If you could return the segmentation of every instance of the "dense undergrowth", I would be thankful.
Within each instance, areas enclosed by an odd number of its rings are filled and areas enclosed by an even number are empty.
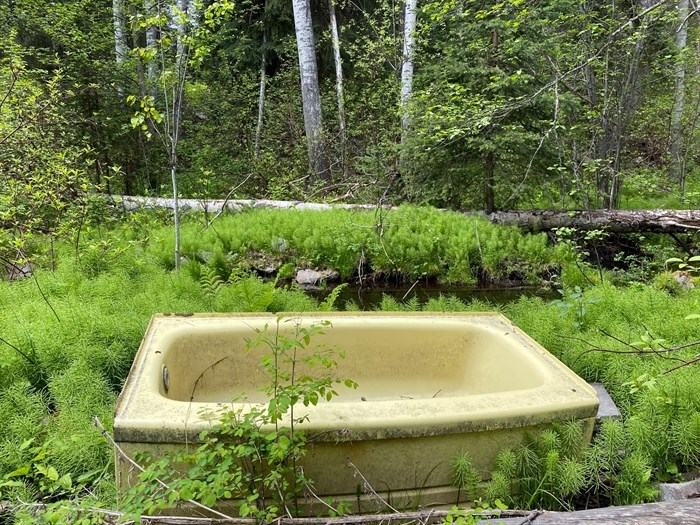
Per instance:
[[[251,267],[276,266],[283,262],[290,262],[298,267],[332,268],[338,271],[343,279],[362,276],[380,279],[392,276],[399,279],[434,278],[446,282],[474,283],[480,280],[499,280],[514,276],[537,283],[537,277],[552,270],[567,257],[567,251],[549,246],[545,234],[531,235],[522,233],[518,228],[497,226],[484,219],[427,208],[405,206],[393,211],[378,213],[337,209],[324,211],[256,210],[234,215],[224,215],[205,230],[200,222],[192,221],[183,228],[181,253],[189,262],[205,262],[215,267],[223,280],[228,279],[232,267]],[[173,243],[171,230],[166,228],[151,233],[152,251],[165,268],[173,268]]]
[[[80,495],[84,501],[115,507],[112,449],[91,423],[95,414],[110,428],[115,401],[152,313],[167,311],[306,311],[332,308],[334,296],[320,304],[292,285],[264,281],[245,272],[247,257],[283,253],[292,264],[336,267],[345,277],[355,273],[363,256],[373,271],[418,276],[439,276],[447,280],[474,281],[484,268],[492,277],[515,271],[536,273],[551,265],[564,264],[563,276],[579,272],[564,248],[549,248],[542,236],[528,236],[475,219],[406,207],[383,218],[355,212],[257,212],[222,218],[206,231],[195,219],[183,231],[184,254],[189,261],[180,273],[172,271],[170,230],[147,216],[134,219],[127,227],[85,228],[76,254],[74,243],[55,244],[52,254],[36,249],[35,277],[0,285],[0,501],[52,501]],[[587,380],[604,382],[624,414],[623,423],[610,423],[588,451],[568,451],[563,431],[534,440],[529,448],[530,470],[516,470],[505,451],[495,480],[502,484],[479,488],[474,497],[499,498],[513,506],[568,507],[597,498],[618,503],[640,502],[654,497],[649,481],[675,479],[700,467],[700,376],[695,365],[668,371],[697,355],[697,346],[666,353],[664,349],[696,341],[700,319],[700,291],[665,291],[640,282],[619,287],[605,283],[584,287],[582,278],[565,289],[558,303],[529,297],[501,307],[479,302],[464,303],[447,296],[422,305],[385,298],[380,309],[438,311],[499,310]],[[555,487],[571,488],[567,494],[554,494]],[[513,488],[533,485],[534,492]],[[564,476],[579,476],[565,485]]]

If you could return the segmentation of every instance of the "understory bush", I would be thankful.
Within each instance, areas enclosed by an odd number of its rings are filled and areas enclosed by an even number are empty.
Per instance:
[[[527,443],[517,448],[500,450],[495,461],[495,470],[491,472],[489,482],[481,483],[468,455],[464,454],[454,459],[453,468],[454,481],[458,488],[466,488],[465,492],[472,501],[501,501],[512,508],[534,508],[558,510],[573,510],[578,507],[597,507],[607,505],[622,505],[651,501],[658,495],[653,486],[651,461],[639,451],[629,452],[633,448],[629,434],[620,421],[606,420],[592,444],[583,446],[581,425],[574,421],[555,425],[553,429],[529,436]]]
[[[217,413],[205,415],[218,421],[199,434],[201,444],[193,451],[184,451],[156,459],[147,457],[138,459],[147,465],[139,477],[140,482],[128,491],[122,501],[124,509],[138,520],[143,512],[151,514],[177,504],[196,501],[210,508],[222,499],[236,501],[240,517],[253,517],[262,522],[269,522],[281,515],[290,517],[298,515],[298,506],[305,493],[313,490],[312,481],[306,477],[299,461],[306,455],[308,438],[301,425],[309,419],[303,408],[327,401],[338,395],[336,389],[341,383],[348,388],[358,388],[352,379],[338,379],[335,374],[338,359],[345,355],[334,347],[312,346],[312,339],[333,327],[329,321],[318,321],[304,328],[298,319],[278,317],[275,325],[255,330],[256,336],[246,340],[246,351],[259,354],[259,367],[270,382],[261,389],[270,402],[246,408],[220,408]],[[334,514],[342,514],[343,510],[327,504]],[[283,324],[294,324],[288,332]],[[247,402],[243,396],[235,402]],[[172,469],[177,464],[179,471]]]

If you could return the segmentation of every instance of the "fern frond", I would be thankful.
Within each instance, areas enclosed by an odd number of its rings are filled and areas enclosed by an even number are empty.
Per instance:
[[[203,266],[200,281],[200,285],[204,294],[208,297],[215,297],[224,283],[215,271],[215,270],[207,266]]]

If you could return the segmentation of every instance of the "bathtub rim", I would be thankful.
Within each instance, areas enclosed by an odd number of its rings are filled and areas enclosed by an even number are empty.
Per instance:
[[[563,412],[569,419],[584,419],[596,416],[598,398],[594,389],[502,314],[495,312],[289,312],[275,314],[265,312],[241,313],[153,314],[115,407],[114,440],[125,442],[197,442],[200,432],[214,424],[214,420],[203,419],[199,414],[200,409],[217,407],[244,408],[252,403],[214,403],[178,401],[162,396],[157,385],[160,376],[154,373],[163,357],[148,359],[161,337],[178,325],[223,320],[265,319],[273,322],[279,317],[314,321],[350,318],[407,318],[432,320],[439,319],[466,322],[478,320],[512,330],[530,352],[534,352],[549,365],[542,385],[534,388],[460,397],[342,404],[343,417],[338,417],[339,405],[319,403],[317,407],[303,407],[302,413],[310,413],[310,421],[299,427],[311,434],[316,434],[319,441],[350,441],[364,439],[383,439],[441,435],[537,425],[560,419]],[[510,405],[514,398],[518,398],[517,409]],[[381,413],[372,417],[371,412],[378,407]]]
[[[391,401],[377,401],[369,403],[342,403],[343,418],[338,416],[340,404],[320,404],[316,407],[302,407],[302,413],[310,413],[310,421],[300,427],[321,441],[344,441],[429,436],[531,426],[559,420],[564,412],[568,419],[584,419],[596,416],[598,398],[594,389],[502,314],[495,312],[287,312],[275,314],[266,312],[242,313],[154,314],[150,320],[126,381],[115,406],[114,439],[123,442],[147,442],[196,443],[201,431],[214,424],[198,415],[200,408],[217,406],[214,402],[193,402],[173,400],[162,396],[158,387],[161,356],[150,358],[162,337],[178,325],[226,320],[265,319],[272,323],[279,317],[314,321],[350,318],[389,318],[440,319],[466,322],[483,321],[494,326],[511,330],[525,345],[529,352],[534,352],[547,364],[544,383],[536,388],[473,395],[461,397]],[[244,409],[251,403],[227,403],[218,405]],[[368,417],[374,409],[375,417]]]

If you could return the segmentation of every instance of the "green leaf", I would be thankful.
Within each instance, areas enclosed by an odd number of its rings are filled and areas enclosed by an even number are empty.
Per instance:
[[[29,473],[30,469],[30,465],[25,465],[7,474],[7,477],[16,477],[25,476]]]
[[[192,491],[189,486],[185,486],[180,489],[179,494],[180,499],[185,500],[189,500],[193,499],[194,496]]]
[[[211,493],[209,493],[203,498],[202,502],[205,506],[210,507],[212,507],[216,502],[216,498],[215,494]]]
[[[19,449],[17,450],[22,451],[26,449],[33,443],[35,438],[30,438],[22,443],[19,448]]]
[[[55,481],[59,479],[59,475],[57,471],[53,466],[49,466],[46,473],[46,477],[48,477],[51,481]]]

